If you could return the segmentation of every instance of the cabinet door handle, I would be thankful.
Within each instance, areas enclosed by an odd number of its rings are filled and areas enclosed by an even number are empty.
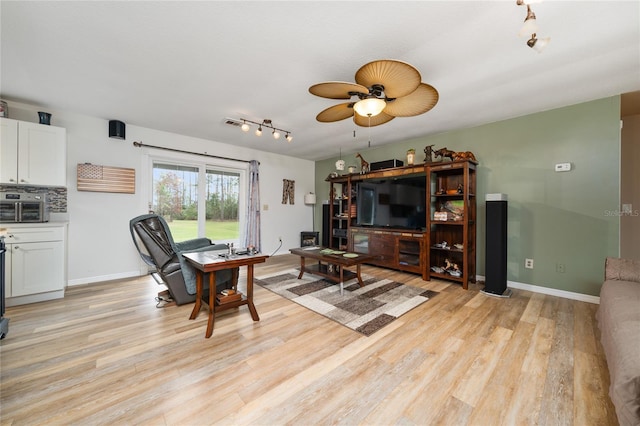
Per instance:
[[[21,179],[20,182],[23,183],[28,183],[25,179]]]
[[[11,182],[15,182],[16,180],[12,178],[10,178],[9,181]]]

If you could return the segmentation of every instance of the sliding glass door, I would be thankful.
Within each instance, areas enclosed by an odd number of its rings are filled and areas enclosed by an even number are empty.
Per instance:
[[[153,177],[151,209],[165,218],[175,241],[181,241],[198,237],[206,237],[217,243],[233,243],[238,247],[241,235],[241,221],[245,220],[242,214],[246,190],[244,182],[245,169],[236,169],[203,163],[176,163],[158,159],[152,161]]]

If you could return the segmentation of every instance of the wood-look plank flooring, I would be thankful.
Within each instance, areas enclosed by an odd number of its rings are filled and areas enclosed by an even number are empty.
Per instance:
[[[393,279],[440,293],[370,337],[359,334],[256,285],[255,302],[261,321],[253,322],[246,306],[217,315],[212,338],[205,340],[206,316],[204,309],[195,321],[187,320],[193,305],[156,308],[154,298],[161,289],[150,276],[69,288],[64,299],[8,308],[6,315],[11,320],[8,336],[0,342],[0,417],[2,425],[70,424],[87,425],[115,424],[174,425],[230,424],[281,425],[392,425],[617,425],[617,420],[608,393],[609,377],[595,318],[597,305],[518,290],[508,299],[490,297],[479,292],[480,286],[471,284],[466,292],[460,285],[442,281],[422,281],[418,276],[364,265],[362,273]],[[298,257],[283,254],[256,266],[256,276],[299,266]]]

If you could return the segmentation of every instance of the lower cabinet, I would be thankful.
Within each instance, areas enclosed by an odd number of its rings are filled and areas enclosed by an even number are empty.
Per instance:
[[[66,225],[42,226],[35,225],[27,226],[23,225],[19,227],[8,227],[3,230],[7,250],[5,262],[5,288],[8,306],[18,305],[63,297],[66,283]]]
[[[385,230],[369,228],[350,227],[349,250],[358,253],[374,255],[376,259],[370,263],[380,266],[421,274],[424,280],[429,280],[428,262],[427,255],[428,233],[418,232],[408,232],[397,230]]]

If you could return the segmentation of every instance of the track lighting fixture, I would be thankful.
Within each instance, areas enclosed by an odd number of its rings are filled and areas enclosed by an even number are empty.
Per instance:
[[[265,119],[261,122],[257,122],[250,120],[242,118],[240,119],[226,118],[225,123],[233,126],[240,127],[242,131],[247,132],[250,130],[252,124],[258,126],[255,132],[255,136],[261,136],[263,131],[263,127],[267,128],[272,130],[272,137],[277,141],[281,136],[283,132],[285,135],[285,139],[289,142],[291,142],[293,138],[291,131],[278,128],[275,127],[270,119]]]
[[[550,37],[541,38],[537,38],[537,34],[538,29],[536,17],[530,5],[534,3],[538,3],[542,0],[516,0],[517,5],[527,5],[527,14],[525,18],[523,26],[519,33],[520,36],[524,36],[531,34],[531,38],[527,41],[527,45],[540,53],[550,42]]]

